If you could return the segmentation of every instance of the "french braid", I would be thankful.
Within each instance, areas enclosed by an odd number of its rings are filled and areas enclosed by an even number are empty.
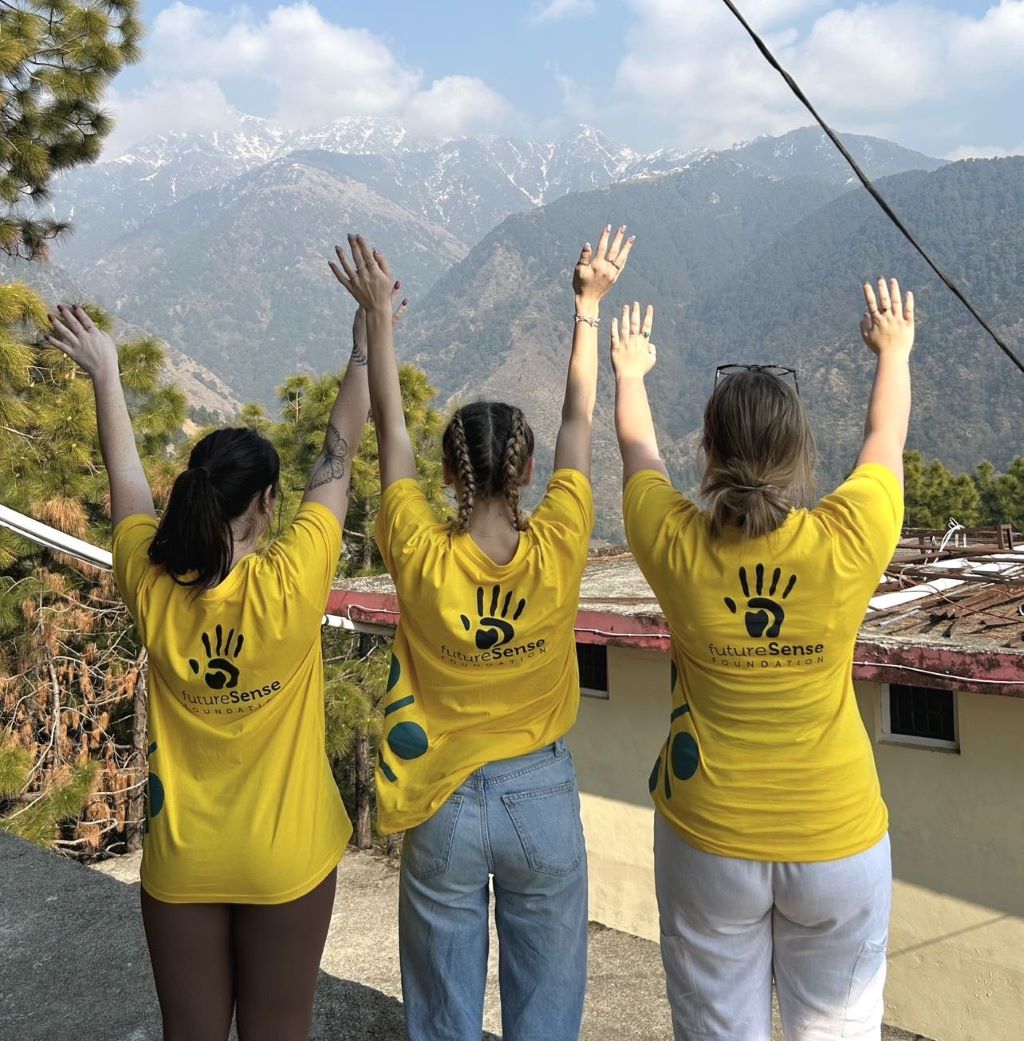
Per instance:
[[[465,532],[469,530],[471,516],[475,504],[476,480],[466,436],[461,410],[455,412],[450,425],[451,439],[451,454],[454,460],[457,477],[458,497],[458,518],[454,525],[458,531]]]
[[[523,474],[531,452],[528,440],[527,428],[524,415],[518,407],[512,407],[512,416],[511,431],[505,446],[502,461],[502,474],[503,490],[506,501],[513,515],[513,525],[518,532],[526,529],[527,523],[523,516],[520,505],[520,491]]]

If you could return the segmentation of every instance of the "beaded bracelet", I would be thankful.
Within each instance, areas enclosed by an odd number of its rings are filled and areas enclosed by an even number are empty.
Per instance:
[[[577,312],[574,315],[574,324],[577,324],[581,322],[585,323],[596,329],[598,328],[600,321],[600,317],[591,317],[582,315]]]

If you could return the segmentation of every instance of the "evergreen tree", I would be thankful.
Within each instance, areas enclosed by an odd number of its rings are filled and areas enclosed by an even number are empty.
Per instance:
[[[0,251],[32,259],[45,255],[47,242],[68,228],[65,223],[49,218],[39,218],[35,208],[47,199],[52,178],[61,172],[96,160],[113,123],[99,106],[104,92],[121,67],[138,60],[142,29],[138,14],[138,0],[3,0],[0,4]]]
[[[937,460],[927,463],[920,451],[907,451],[904,455],[905,521],[908,527],[945,528],[951,519],[967,527],[989,526],[1010,523],[1020,530],[1024,529],[1024,456],[1014,459],[1006,474],[999,474],[990,462],[982,462],[973,474],[954,474]]]
[[[0,828],[83,855],[120,843],[137,844],[141,836],[146,768],[145,721],[145,656],[129,615],[118,597],[111,574],[0,531],[0,729],[7,743],[0,747]],[[109,504],[106,475],[100,462],[91,382],[60,351],[38,347],[39,335],[47,326],[45,303],[22,285],[0,286],[0,480],[4,504],[77,537],[103,545],[110,545]],[[159,502],[174,472],[173,445],[180,437],[186,409],[183,393],[160,382],[165,354],[156,342],[144,340],[120,347],[120,366],[134,420],[142,458]],[[97,309],[88,308],[95,324],[108,329],[111,320]]]

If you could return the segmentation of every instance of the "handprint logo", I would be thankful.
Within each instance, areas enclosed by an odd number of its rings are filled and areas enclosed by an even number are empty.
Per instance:
[[[229,630],[225,640],[223,628],[219,623],[215,628],[215,643],[211,641],[210,635],[204,632],[202,638],[207,660],[203,678],[208,687],[215,690],[236,687],[240,670],[230,659],[237,658],[241,651],[245,640],[241,633],[236,634],[234,629]],[[201,670],[200,663],[194,659],[189,659],[189,666],[194,674],[199,675]]]
[[[748,635],[753,638],[773,638],[779,636],[785,615],[782,605],[774,598],[782,577],[781,568],[774,568],[770,585],[765,591],[765,565],[758,562],[754,571],[755,582],[753,595],[750,588],[747,571],[742,565],[739,569],[739,579],[743,594],[747,598],[746,611],[744,618]],[[789,579],[777,600],[785,601],[796,584],[797,577],[794,573]],[[731,613],[737,613],[737,603],[730,597],[726,596],[723,601]]]
[[[477,589],[477,603],[478,627],[475,633],[475,642],[478,649],[485,650],[506,644],[512,640],[515,634],[515,628],[508,619],[514,596],[514,591],[507,591],[502,602],[500,585],[495,584],[491,591],[489,609],[485,614],[485,591],[482,586]],[[526,599],[520,598],[511,616],[513,622],[518,620],[526,606]],[[471,619],[464,614],[460,616],[464,629],[468,632],[472,629]]]

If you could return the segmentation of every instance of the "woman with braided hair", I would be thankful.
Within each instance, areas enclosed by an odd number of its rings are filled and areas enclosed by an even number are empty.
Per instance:
[[[573,626],[594,516],[590,480],[592,413],[596,394],[598,307],[627,260],[633,240],[607,226],[595,250],[586,244],[572,275],[576,312],[566,391],[554,456],[554,472],[541,503],[527,521],[519,497],[534,475],[534,435],[518,407],[482,401],[457,409],[443,436],[444,473],[457,495],[457,518],[449,524],[437,519],[417,479],[416,462],[405,422],[387,308],[392,280],[385,259],[356,238],[356,267],[345,269],[346,285],[367,313],[370,393],[377,434],[383,494],[376,527],[378,544],[395,583],[401,610],[385,704],[385,727],[377,769],[378,823],[385,834],[405,830],[400,893],[400,954],[409,1041],[480,1041],[488,949],[489,890],[493,879],[504,1039],[573,1041],[579,1033],[586,977],[587,870],[575,775],[563,738],[575,721],[580,693]]]

